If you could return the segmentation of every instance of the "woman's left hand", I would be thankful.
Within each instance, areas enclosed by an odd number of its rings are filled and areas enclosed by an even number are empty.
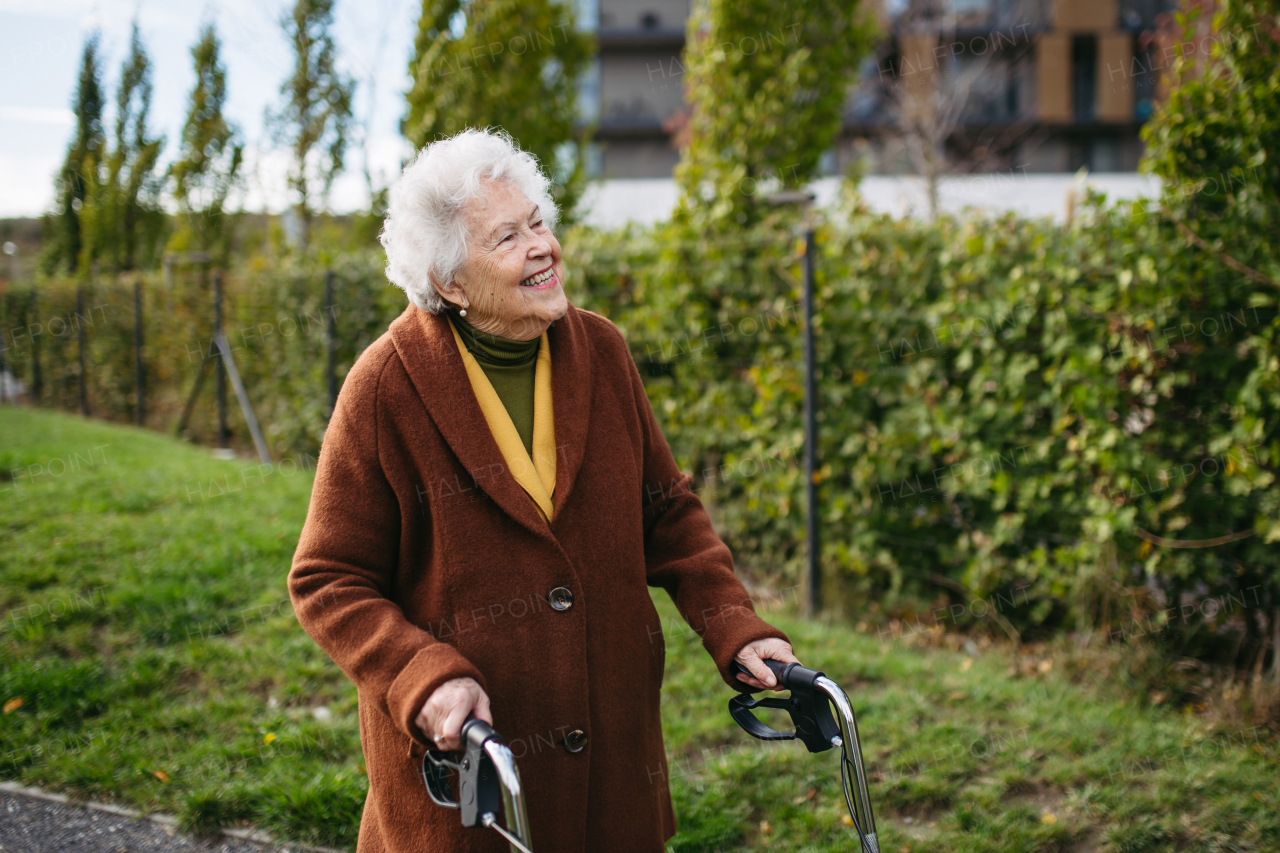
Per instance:
[[[755,688],[781,690],[772,672],[763,662],[763,658],[786,662],[800,663],[793,653],[792,646],[786,641],[779,638],[765,638],[748,643],[735,656],[735,660],[751,671],[755,677],[749,677],[739,673],[735,676],[740,680]]]

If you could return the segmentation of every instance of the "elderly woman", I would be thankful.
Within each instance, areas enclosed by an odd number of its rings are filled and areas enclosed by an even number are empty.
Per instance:
[[[422,149],[393,190],[382,237],[390,280],[405,290],[411,305],[357,361],[346,380],[324,440],[308,515],[288,580],[299,622],[358,687],[361,738],[370,785],[357,845],[360,852],[501,851],[507,846],[495,832],[462,828],[457,814],[431,804],[418,771],[426,748],[458,749],[461,726],[470,713],[495,726],[511,746],[524,782],[535,850],[658,853],[675,830],[659,711],[665,649],[660,621],[647,587],[663,587],[704,644],[725,682],[776,687],[762,658],[795,661],[785,634],[759,619],[702,504],[673,460],[624,339],[611,321],[567,302],[560,245],[553,233],[557,211],[537,162],[503,135],[470,129]],[[733,671],[735,659],[755,677]]]

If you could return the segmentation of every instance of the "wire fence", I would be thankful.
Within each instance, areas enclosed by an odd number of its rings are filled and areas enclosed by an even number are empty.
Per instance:
[[[359,355],[403,308],[404,295],[388,285],[376,257],[350,256],[329,267],[291,266],[226,272],[198,263],[161,271],[74,281],[46,280],[34,286],[11,287],[0,295],[6,398],[179,434],[197,442],[244,450],[253,448],[250,411],[261,425],[265,451],[274,454],[316,451],[343,376]],[[224,340],[227,360],[217,358]]]

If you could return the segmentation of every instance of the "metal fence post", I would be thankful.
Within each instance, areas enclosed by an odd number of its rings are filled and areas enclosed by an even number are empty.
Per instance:
[[[12,366],[12,360],[6,358],[8,351],[7,341],[0,348],[0,404],[8,402],[11,396],[16,404],[16,381],[13,377],[11,370]]]
[[[32,365],[31,386],[32,402],[38,404],[42,393],[43,382],[39,356],[39,342],[37,336],[31,336],[31,353]],[[38,294],[36,287],[33,283],[30,293],[29,302],[30,317],[29,324],[35,321],[37,312]]]
[[[808,560],[809,610],[810,616],[817,616],[821,607],[821,576],[817,481],[818,473],[816,411],[817,407],[815,374],[816,370],[813,327],[814,299],[814,268],[813,264],[814,230],[806,229],[804,236],[804,270],[803,291],[804,315],[805,407],[805,465],[808,512],[806,525]]]
[[[326,331],[327,363],[327,378],[328,400],[326,417],[331,418],[335,409],[338,391],[336,375],[336,320],[333,309],[334,272],[327,269],[325,279]]]
[[[135,331],[134,337],[135,353],[136,413],[136,422],[139,427],[144,426],[145,418],[145,373],[143,355],[143,337],[142,284],[140,279],[135,281],[134,290]]]
[[[213,281],[214,293],[214,345],[220,350],[215,364],[216,372],[216,395],[218,419],[218,448],[226,448],[228,441],[227,416],[227,385],[225,360],[226,354],[217,342],[222,337],[222,314],[223,304],[222,275],[220,271],[214,273]]]
[[[83,302],[83,286],[78,284],[76,288],[76,311],[75,322],[77,334],[79,373],[79,394],[80,414],[85,417],[89,417],[89,408],[87,392],[87,381],[85,351],[85,333],[82,319],[84,315]]]

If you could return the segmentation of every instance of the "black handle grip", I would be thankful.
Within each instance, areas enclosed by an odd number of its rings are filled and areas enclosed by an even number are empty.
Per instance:
[[[482,720],[469,713],[460,731],[460,737],[464,750],[470,745],[474,744],[478,748],[482,748],[484,743],[493,738],[501,740],[501,736],[490,726]]]
[[[814,680],[823,673],[808,669],[795,662],[784,662],[771,659],[763,659],[763,663],[772,671],[777,681],[777,686],[782,689],[794,689],[797,685],[811,688]],[[739,662],[735,661],[732,666],[734,672],[754,677],[753,673]],[[744,682],[739,682],[734,686],[742,692],[759,692],[762,688],[754,687]]]
[[[475,716],[473,712],[469,712],[460,730],[460,739],[461,743],[460,750],[465,750],[469,741],[469,732],[474,732],[479,738],[477,743],[481,744],[491,737],[501,737],[494,729]],[[439,749],[428,749],[442,756],[448,753]],[[477,723],[481,728],[474,728]]]

